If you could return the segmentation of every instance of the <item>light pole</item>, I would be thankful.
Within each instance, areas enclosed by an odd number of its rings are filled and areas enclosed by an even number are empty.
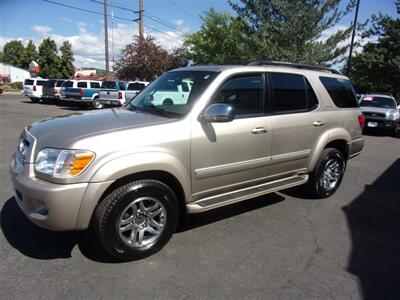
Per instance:
[[[359,8],[360,0],[357,0],[355,15],[354,19],[353,28],[352,34],[350,47],[348,60],[347,67],[347,75],[350,76],[351,66],[351,61],[353,49],[354,40],[356,31],[357,21]]]

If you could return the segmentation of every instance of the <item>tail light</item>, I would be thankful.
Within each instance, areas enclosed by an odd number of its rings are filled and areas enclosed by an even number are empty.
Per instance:
[[[33,89],[34,93],[36,90],[36,86],[34,84]]]
[[[118,95],[118,99],[120,99],[121,101],[122,97],[122,92],[119,92]]]
[[[84,93],[83,89],[80,89],[80,96],[83,96],[84,94]]]
[[[362,131],[365,125],[366,119],[364,115],[360,114],[358,117],[359,124],[360,124],[361,129]]]

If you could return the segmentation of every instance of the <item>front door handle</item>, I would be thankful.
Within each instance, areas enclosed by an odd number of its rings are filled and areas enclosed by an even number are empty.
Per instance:
[[[318,127],[320,127],[324,125],[325,124],[321,121],[315,121],[313,124],[313,126]]]
[[[253,128],[251,131],[252,134],[263,134],[268,132],[268,130],[266,128],[262,127],[255,127],[257,128]]]

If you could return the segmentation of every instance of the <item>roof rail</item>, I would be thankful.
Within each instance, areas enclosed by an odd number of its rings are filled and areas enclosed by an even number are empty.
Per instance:
[[[259,60],[255,60],[257,61],[252,61],[247,63],[247,65],[256,66],[270,65],[275,66],[284,66],[296,68],[301,69],[311,70],[320,71],[330,72],[330,73],[342,75],[342,73],[336,69],[310,65],[305,64],[301,64],[286,62],[277,61]]]

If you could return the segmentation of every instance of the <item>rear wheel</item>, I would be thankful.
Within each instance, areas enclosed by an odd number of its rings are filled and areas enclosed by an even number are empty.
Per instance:
[[[174,192],[167,186],[161,182],[154,180],[139,180],[123,185],[112,192],[100,203],[95,212],[94,221],[97,236],[100,242],[107,252],[116,259],[125,261],[143,258],[148,256],[158,251],[167,243],[174,232],[177,226],[179,218],[179,206]]]
[[[310,175],[309,181],[307,184],[309,193],[313,196],[317,198],[325,198],[330,196],[336,192],[340,185],[342,181],[344,175],[346,163],[342,154],[340,151],[334,148],[328,148],[324,149],[318,161],[314,170]]]
[[[95,109],[99,109],[103,108],[103,104],[99,103],[98,101],[98,97],[95,97],[92,101],[91,106],[93,106],[91,107]]]
[[[166,99],[163,101],[163,105],[168,106],[173,105],[173,101],[170,99]]]

